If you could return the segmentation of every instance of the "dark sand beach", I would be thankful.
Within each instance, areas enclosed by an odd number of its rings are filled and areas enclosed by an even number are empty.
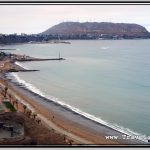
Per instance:
[[[83,144],[93,145],[142,145],[147,143],[134,139],[132,140],[126,139],[122,139],[124,134],[111,128],[99,123],[89,119],[76,113],[68,108],[62,106],[50,100],[40,96],[30,91],[26,88],[22,86],[21,86],[17,83],[9,81],[7,81],[9,89],[9,92],[13,92],[14,93],[22,100],[29,104],[38,114],[42,115],[47,119],[54,123],[55,125],[69,133],[76,135],[86,140],[81,141],[76,138],[72,138],[74,141],[75,139],[77,143]],[[106,139],[105,135],[106,136],[118,136],[118,139]],[[2,84],[2,78],[0,81],[1,81]],[[86,142],[88,143],[83,143]]]
[[[107,146],[116,145],[131,145],[135,146],[140,145],[146,145],[148,144],[144,142],[139,140],[133,139],[123,139],[123,135],[125,135],[125,134],[97,122],[89,119],[84,116],[79,114],[68,108],[59,104],[58,103],[32,92],[22,85],[7,78],[10,75],[6,72],[1,74],[0,80],[0,84],[3,88],[7,85],[8,89],[8,93],[12,95],[16,98],[17,98],[20,103],[26,104],[27,107],[38,114],[38,116],[41,120],[42,124],[46,127],[50,129],[54,129],[58,132],[69,138],[72,142],[72,143],[84,145],[99,145],[99,146],[103,145]],[[5,62],[3,69],[3,70],[7,70],[11,68],[10,66],[12,66],[11,62]],[[114,136],[118,138],[110,139],[106,138],[106,136]],[[15,65],[13,69],[21,69],[19,66]],[[21,110],[17,109],[19,110],[17,111],[23,111]]]

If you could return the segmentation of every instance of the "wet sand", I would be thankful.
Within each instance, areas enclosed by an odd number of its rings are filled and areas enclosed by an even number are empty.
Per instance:
[[[9,89],[25,102],[29,104],[35,109],[38,114],[43,115],[46,119],[50,121],[60,128],[67,132],[68,133],[73,134],[82,138],[89,142],[86,142],[88,143],[79,140],[81,139],[72,139],[77,141],[76,142],[76,143],[85,145],[105,145],[109,146],[116,145],[131,145],[135,146],[140,145],[147,145],[147,143],[138,140],[134,140],[122,139],[122,135],[124,135],[124,134],[111,128],[104,125],[91,120],[74,112],[69,109],[58,104],[52,101],[38,95],[30,91],[24,87],[19,85],[18,83],[15,83],[7,80],[8,85]],[[117,136],[121,139],[117,139],[111,140],[106,138],[105,136]],[[0,82],[0,83],[4,83],[2,78]]]

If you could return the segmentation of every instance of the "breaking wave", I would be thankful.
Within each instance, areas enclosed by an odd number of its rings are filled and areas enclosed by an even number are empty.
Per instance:
[[[51,101],[52,101],[62,106],[67,108],[72,111],[91,120],[104,125],[120,132],[127,135],[132,136],[145,136],[141,134],[131,130],[132,129],[126,128],[124,127],[116,124],[112,124],[105,120],[103,120],[100,118],[95,116],[82,111],[82,110],[79,109],[70,105],[66,104],[66,103],[61,101],[57,98],[46,94],[44,93],[39,89],[32,84],[27,82],[19,77],[17,73],[10,73],[10,75],[14,77],[17,81],[18,82],[23,85],[27,88],[34,93],[35,93],[50,100]],[[146,142],[148,141],[146,140],[140,140]]]

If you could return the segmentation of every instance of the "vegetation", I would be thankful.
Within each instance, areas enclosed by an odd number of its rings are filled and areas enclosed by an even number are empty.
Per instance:
[[[54,36],[50,35],[25,35],[27,34],[23,35],[12,34],[8,35],[2,34],[0,36],[0,44],[6,44],[21,43],[29,43],[40,42],[44,42],[44,41],[46,42],[50,40],[55,40],[57,39],[58,41],[58,35],[52,35]]]
[[[146,29],[146,28],[142,26],[137,24],[124,23],[120,23],[102,22],[82,22],[84,23],[76,22],[63,22],[61,23],[56,25],[41,33],[41,35],[56,35],[61,39],[125,39],[144,38],[150,38],[150,34]]]
[[[8,109],[13,112],[17,111],[16,110],[13,105],[9,102],[3,102]]]
[[[53,40],[57,40],[82,39],[125,39],[146,38],[150,38],[150,34],[144,27],[137,24],[114,23],[100,22],[102,23],[96,22],[87,22],[83,23],[75,22],[64,22],[54,26],[43,32],[38,34],[30,34],[30,35],[22,33],[21,35],[13,34],[5,35],[7,34],[0,34],[0,44],[4,44],[23,43],[30,43],[43,42],[47,42]]]

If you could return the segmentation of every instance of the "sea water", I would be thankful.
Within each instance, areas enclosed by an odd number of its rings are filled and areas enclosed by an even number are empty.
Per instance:
[[[84,114],[98,121],[109,124],[114,127],[129,132],[143,134],[149,136],[150,134],[150,61],[150,40],[72,40],[70,45],[61,43],[57,44],[29,44],[5,46],[7,48],[15,48],[16,50],[11,52],[18,54],[24,54],[41,58],[54,58],[59,56],[59,54],[67,60],[55,61],[45,61],[18,63],[21,65],[29,69],[38,69],[38,72],[27,72],[13,73],[16,79],[40,95],[49,97],[49,98],[59,102],[59,103],[73,108],[74,110]]]

